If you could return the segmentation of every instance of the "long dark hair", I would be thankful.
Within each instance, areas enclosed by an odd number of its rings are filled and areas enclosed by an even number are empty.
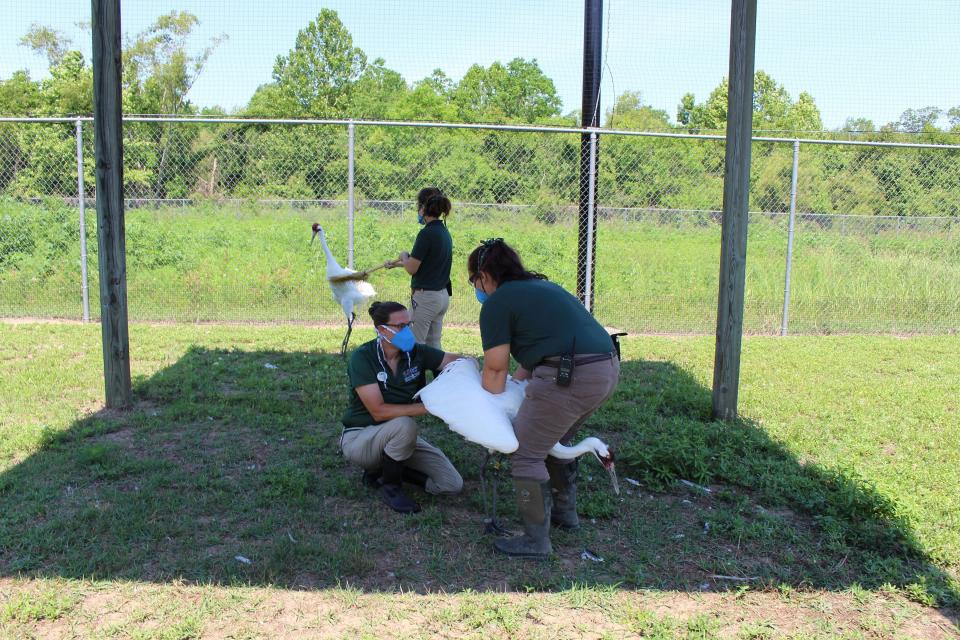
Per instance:
[[[404,305],[393,301],[379,301],[373,303],[369,308],[368,313],[376,326],[387,324],[392,313],[399,311],[403,311],[407,309]]]
[[[540,273],[525,269],[518,253],[500,238],[485,240],[468,256],[468,271],[472,282],[481,271],[488,274],[499,284],[509,281],[538,279],[547,281],[548,277]]]

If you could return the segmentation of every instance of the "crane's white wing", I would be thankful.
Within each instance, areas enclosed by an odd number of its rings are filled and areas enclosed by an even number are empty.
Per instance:
[[[510,399],[502,398],[503,394],[491,394],[482,388],[480,375],[474,360],[460,359],[447,365],[439,376],[416,394],[429,412],[445,421],[452,430],[472,442],[502,453],[513,453],[518,447],[518,443],[507,411],[515,404],[518,411],[523,399],[523,386],[513,380],[508,383],[511,393]],[[519,402],[515,395],[519,389]]]

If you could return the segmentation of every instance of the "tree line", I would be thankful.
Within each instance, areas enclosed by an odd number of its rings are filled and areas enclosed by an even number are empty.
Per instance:
[[[579,126],[579,112],[564,113],[553,82],[532,59],[472,66],[458,82],[439,70],[411,84],[379,58],[372,59],[357,46],[334,10],[323,9],[297,36],[290,51],[275,60],[271,81],[259,87],[246,105],[231,115],[250,117],[425,121]],[[340,198],[346,192],[347,152],[344,126],[132,123],[125,126],[125,184],[128,196],[158,198],[248,197],[290,199]],[[408,199],[422,183],[439,184],[458,200],[560,206],[578,199],[579,137],[574,134],[543,134],[490,131],[357,127],[356,184],[363,198]],[[802,153],[798,202],[803,212],[960,216],[960,154],[953,150],[807,145]],[[721,201],[723,148],[718,142],[602,135],[598,189],[606,206],[689,209],[715,206]],[[222,108],[197,108],[187,96],[222,39],[212,39],[196,52],[191,45],[198,18],[189,13],[174,10],[125,42],[123,54],[123,107],[126,114],[228,115]],[[843,128],[825,132],[814,97],[804,91],[795,99],[773,77],[761,70],[755,76],[753,127],[765,137],[956,143],[960,132],[960,107],[907,109],[898,121],[879,126],[863,118],[849,118]],[[23,116],[79,115],[92,113],[92,70],[89,62],[64,35],[45,27],[33,26],[20,42],[48,60],[50,77],[34,81],[24,69],[0,81],[0,114]],[[72,125],[0,125],[0,193],[14,198],[76,194],[75,138]],[[727,84],[724,79],[701,101],[689,92],[681,98],[673,122],[667,112],[645,104],[639,91],[621,93],[604,116],[603,128],[619,130],[712,133],[722,131],[726,122]],[[763,143],[754,147],[753,208],[784,212],[789,206],[792,154],[790,144]],[[84,169],[91,194],[94,185],[92,152],[87,154]]]

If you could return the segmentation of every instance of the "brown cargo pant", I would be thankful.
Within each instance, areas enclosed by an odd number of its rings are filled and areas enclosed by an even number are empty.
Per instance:
[[[615,356],[609,359],[584,365],[575,365],[572,383],[567,387],[561,387],[555,384],[557,367],[538,365],[533,371],[525,392],[525,398],[513,423],[519,446],[511,457],[512,477],[525,478],[542,482],[550,480],[545,461],[551,448],[559,442],[568,443],[590,415],[612,395],[618,383],[620,366],[619,360]],[[590,354],[584,354],[577,357],[585,358]]]
[[[459,493],[463,485],[462,477],[450,461],[441,450],[417,435],[418,429],[416,421],[410,417],[399,417],[380,424],[358,429],[345,430],[341,438],[340,446],[343,456],[350,462],[368,470],[375,471],[381,467],[381,457],[384,452],[394,460],[403,461],[409,467],[420,471],[428,476],[425,488],[427,493],[438,495]]]

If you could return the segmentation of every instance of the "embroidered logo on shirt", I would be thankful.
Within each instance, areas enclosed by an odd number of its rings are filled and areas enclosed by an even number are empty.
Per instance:
[[[421,372],[418,366],[414,365],[409,368],[404,372],[403,379],[406,384],[418,378]]]

